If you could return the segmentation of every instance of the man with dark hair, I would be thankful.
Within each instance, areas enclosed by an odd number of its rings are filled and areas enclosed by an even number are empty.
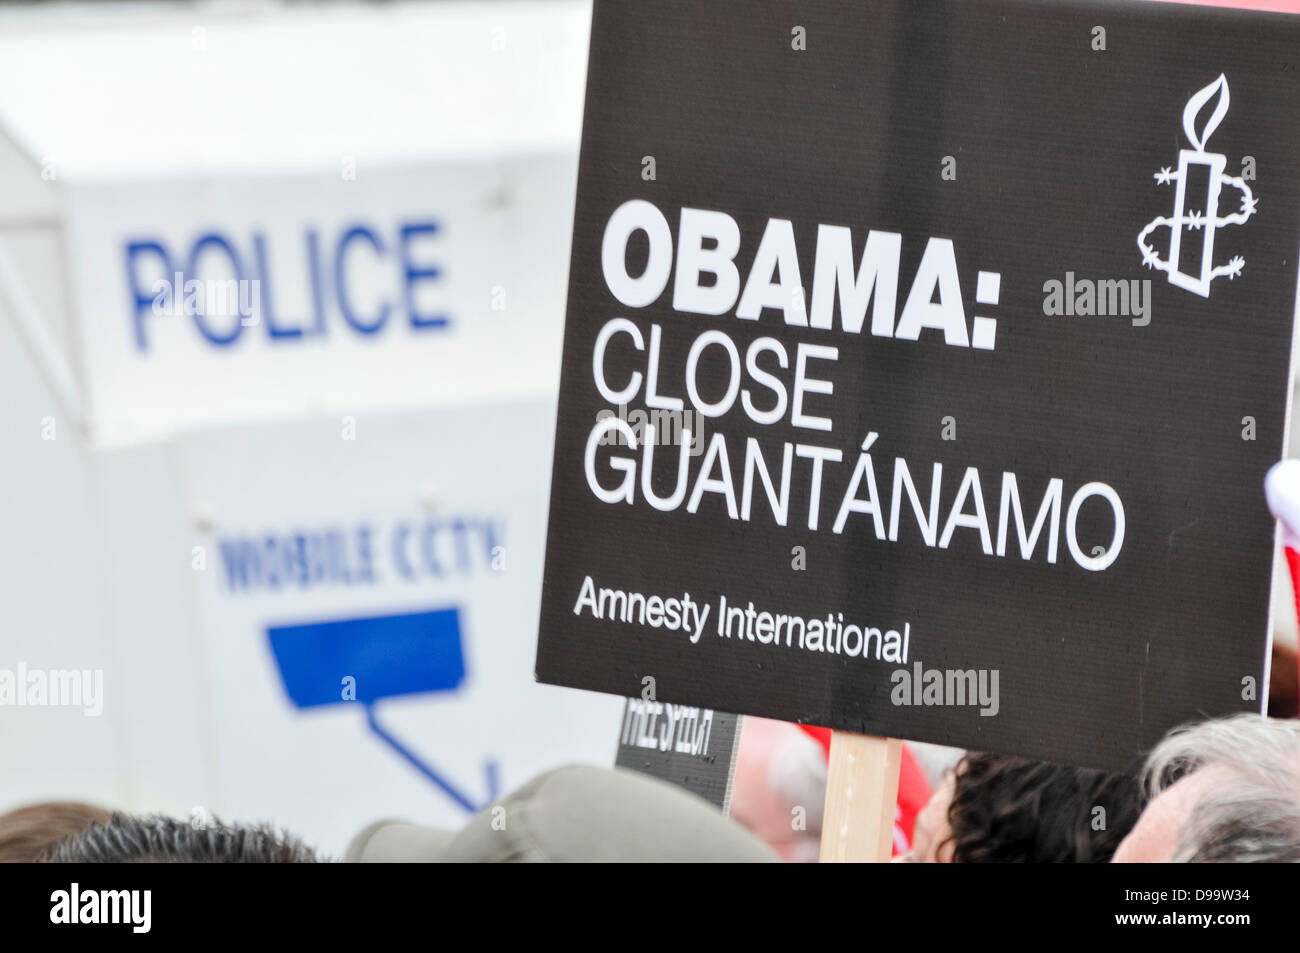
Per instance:
[[[1107,863],[1140,816],[1140,789],[1136,780],[1126,775],[1036,761],[1013,756],[970,752],[961,760],[918,816],[912,852],[904,860],[927,862],[950,862]]]
[[[161,815],[142,816],[114,813],[107,823],[95,824],[59,842],[47,856],[50,863],[70,863],[176,862],[183,863],[314,863],[320,860],[314,850],[290,835],[266,825],[225,825],[216,821],[200,826]]]

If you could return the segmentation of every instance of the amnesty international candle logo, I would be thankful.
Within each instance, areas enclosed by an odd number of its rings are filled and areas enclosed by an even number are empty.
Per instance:
[[[1213,257],[1216,230],[1221,226],[1244,224],[1254,213],[1258,201],[1242,178],[1223,174],[1228,159],[1225,154],[1205,152],[1207,140],[1218,127],[1228,111],[1230,98],[1226,75],[1220,74],[1218,78],[1192,96],[1184,109],[1183,128],[1193,148],[1180,150],[1178,172],[1166,167],[1153,175],[1161,186],[1176,182],[1173,216],[1159,217],[1148,223],[1137,238],[1145,266],[1167,272],[1170,283],[1205,297],[1209,296],[1211,281],[1225,275],[1231,280],[1241,273],[1246,261],[1239,254],[1223,265],[1214,266]],[[1192,274],[1181,270],[1184,228],[1194,232],[1203,230],[1198,273]],[[1221,190],[1224,185],[1235,187],[1241,192],[1240,210],[1225,216],[1218,215]],[[1195,201],[1196,195],[1189,195],[1188,182],[1201,170],[1208,172],[1203,208],[1188,208],[1189,199]],[[1169,255],[1167,260],[1160,259],[1157,250],[1145,241],[1151,233],[1164,225],[1170,229]],[[1194,124],[1201,111],[1213,99],[1217,103],[1199,136]],[[1188,256],[1195,260],[1194,249]]]

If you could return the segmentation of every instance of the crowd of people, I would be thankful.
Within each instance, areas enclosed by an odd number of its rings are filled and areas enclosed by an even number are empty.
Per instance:
[[[781,733],[779,724],[753,720],[755,739],[782,740],[740,768],[730,817],[681,788],[631,771],[574,765],[547,772],[493,804],[456,831],[397,821],[378,821],[356,835],[342,858],[330,858],[283,830],[264,824],[226,823],[117,812],[73,802],[34,804],[0,816],[0,862],[156,862],[311,863],[338,859],[349,862],[619,862],[737,862],[815,859],[825,774]],[[896,861],[941,863],[1300,862],[1300,720],[1240,714],[1179,727],[1149,754],[1141,778],[990,753],[968,752],[938,777],[932,793],[895,839]]]
[[[33,804],[0,815],[0,862],[106,863],[129,862],[305,863],[324,862],[797,862],[818,860],[832,734],[826,729],[746,717],[742,726],[727,811],[678,786],[629,770],[571,765],[546,772],[498,800],[455,831],[398,820],[379,820],[354,835],[341,859],[329,856],[271,824],[224,823],[203,813],[189,819],[120,812],[74,801]],[[1284,640],[1273,640],[1267,714],[1241,713],[1178,726],[1153,747],[1139,773],[1115,773],[991,752],[964,751],[919,743],[902,745],[892,859],[917,863],[1300,862],[1300,674],[1296,652]],[[1300,461],[1287,461],[1269,474],[1269,506],[1282,523],[1296,601],[1300,611]]]

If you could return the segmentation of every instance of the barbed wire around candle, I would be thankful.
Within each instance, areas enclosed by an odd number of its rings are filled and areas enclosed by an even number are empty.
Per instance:
[[[1183,123],[1188,139],[1195,148],[1180,150],[1178,171],[1166,166],[1152,176],[1159,185],[1176,184],[1173,215],[1159,217],[1148,223],[1137,238],[1144,266],[1167,272],[1171,283],[1208,298],[1210,283],[1217,277],[1227,276],[1231,280],[1242,272],[1246,260],[1239,254],[1223,265],[1213,265],[1214,240],[1216,231],[1223,226],[1244,224],[1255,213],[1258,201],[1242,177],[1225,175],[1226,155],[1204,151],[1206,142],[1226,115],[1230,99],[1226,77],[1221,74],[1216,80],[1192,96],[1184,110]],[[1192,275],[1182,271],[1179,265],[1184,229],[1203,232],[1200,274]],[[1209,173],[1204,209],[1186,210],[1188,174],[1195,167],[1204,167]],[[1241,194],[1240,210],[1227,215],[1218,215],[1220,194],[1224,185],[1238,189]],[[1169,259],[1160,258],[1158,250],[1147,242],[1147,236],[1160,227],[1170,228]],[[1203,107],[1217,95],[1217,104],[1200,135],[1194,128],[1195,120]]]

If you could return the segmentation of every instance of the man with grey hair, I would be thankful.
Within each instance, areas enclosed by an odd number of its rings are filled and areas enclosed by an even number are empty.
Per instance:
[[[1149,755],[1143,781],[1150,800],[1133,830],[1119,846],[1114,862],[1300,862],[1300,721],[1273,720],[1254,714],[1241,714],[1174,729]]]

